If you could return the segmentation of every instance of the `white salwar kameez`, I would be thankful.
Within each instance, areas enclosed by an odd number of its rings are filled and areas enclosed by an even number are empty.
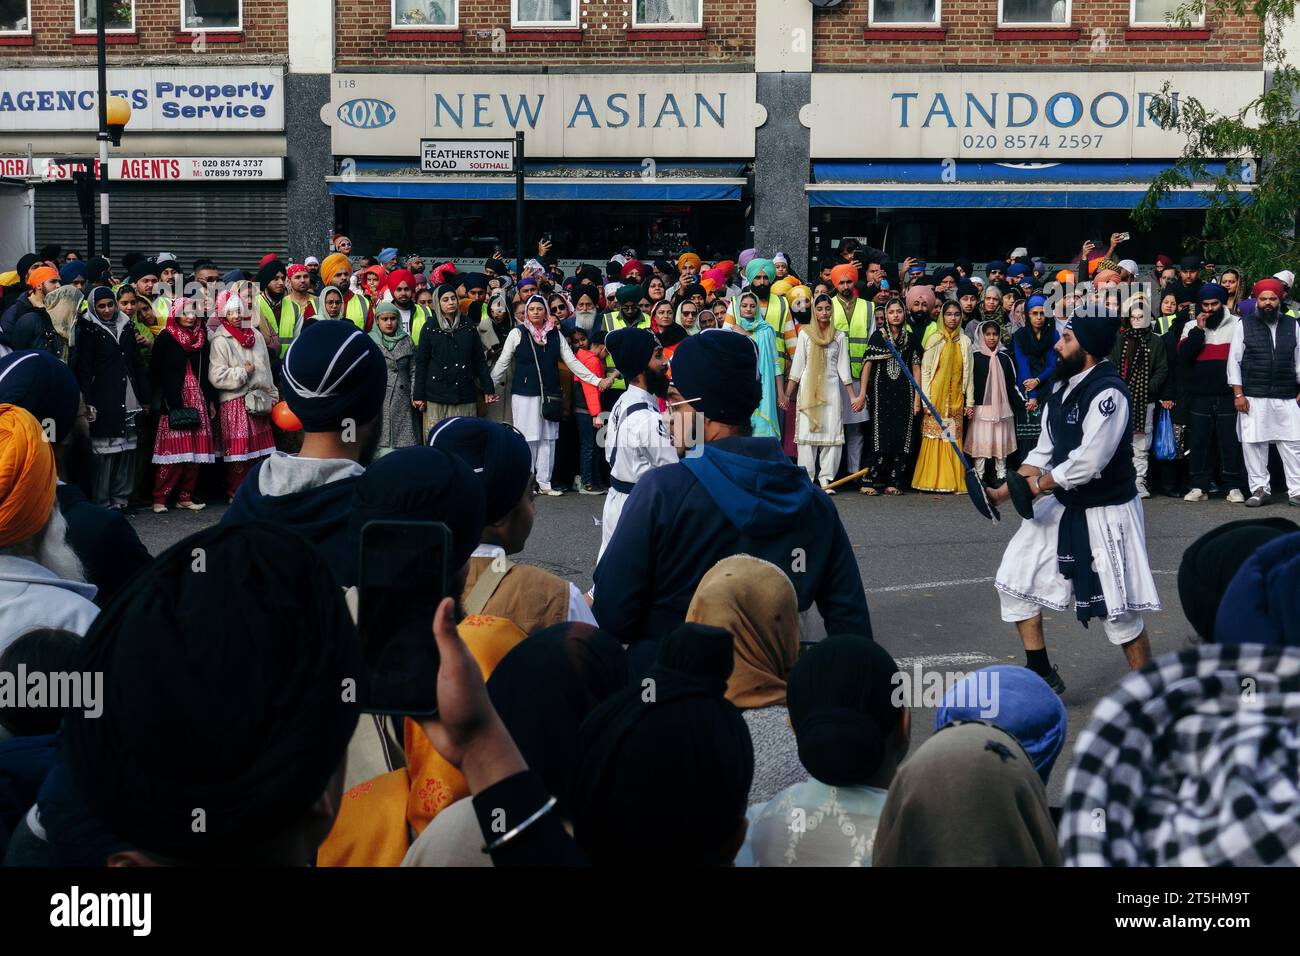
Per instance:
[[[1276,445],[1286,474],[1288,496],[1293,499],[1300,497],[1300,406],[1294,397],[1284,398],[1255,397],[1247,395],[1249,411],[1238,413],[1237,432],[1242,445],[1243,456],[1252,494],[1262,489],[1267,496],[1271,485],[1268,462],[1269,445]],[[1227,381],[1230,386],[1242,386],[1241,362],[1245,351],[1245,322],[1238,322],[1233,332],[1227,364]],[[1300,327],[1296,336],[1297,344],[1292,361],[1300,381]],[[1278,323],[1297,320],[1284,315],[1269,330],[1276,344]]]
[[[826,350],[821,386],[824,403],[816,409],[814,418],[796,409],[796,431],[795,440],[798,462],[815,482],[819,481],[824,486],[834,480],[845,441],[845,411],[848,407],[848,399],[844,397],[852,380],[846,338],[842,331],[836,331]],[[802,330],[797,336],[796,350],[789,374],[790,381],[800,383],[808,368],[810,349],[818,347]]]
[[[559,423],[546,420],[543,416],[540,392],[544,387],[540,382],[541,369],[539,369],[539,395],[529,396],[511,393],[511,409],[514,427],[522,433],[530,448],[533,468],[538,486],[545,492],[550,490],[555,445],[559,431]],[[528,347],[522,336],[529,334],[521,324],[511,330],[491,374],[497,386],[503,386],[513,370],[515,349]],[[572,373],[583,382],[599,387],[601,380],[576,359],[562,333],[557,330],[562,360]],[[540,359],[543,349],[539,348],[537,354]]]
[[[1161,609],[1160,602],[1146,552],[1144,516],[1139,497],[1122,504],[1086,508],[1090,548],[1108,613],[1102,625],[1109,640],[1118,646],[1136,639],[1144,629],[1142,612]],[[994,581],[1001,601],[1003,621],[1014,623],[1034,617],[1044,608],[1073,613],[1075,596],[1072,582],[1060,573],[1058,565],[1058,529],[1066,507],[1050,492],[1034,501],[1034,519],[1023,521],[1007,548]],[[1026,458],[1025,463],[1051,472],[1055,482],[1066,491],[1095,480],[1116,454],[1131,454],[1129,447],[1121,447],[1129,420],[1129,402],[1118,389],[1106,389],[1096,395],[1084,418],[1082,443],[1060,464],[1051,469],[1052,443],[1045,414],[1038,444]],[[1070,378],[1064,386],[1067,395],[1090,373],[1090,369]],[[1098,409],[1104,402],[1111,411],[1107,416]]]
[[[677,463],[679,459],[663,417],[658,412],[658,400],[653,394],[629,383],[624,394],[618,400],[611,411],[605,442],[605,454],[611,465],[610,476],[620,481],[634,484],[649,471],[662,465]],[[612,537],[629,494],[610,486],[605,496],[601,521],[602,533],[597,562],[602,556]],[[640,410],[630,416],[626,410],[639,402],[650,406],[650,411]]]

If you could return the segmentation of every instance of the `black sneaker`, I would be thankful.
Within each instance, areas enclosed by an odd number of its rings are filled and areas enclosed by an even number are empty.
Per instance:
[[[1065,682],[1060,676],[1056,665],[1052,665],[1051,671],[1047,675],[1038,674],[1058,696],[1062,696],[1066,688]]]

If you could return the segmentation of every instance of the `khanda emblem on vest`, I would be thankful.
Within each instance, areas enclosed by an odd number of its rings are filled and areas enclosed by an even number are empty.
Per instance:
[[[1113,396],[1107,396],[1099,405],[1099,410],[1103,416],[1108,417],[1116,411],[1117,405]]]
[[[1066,423],[1072,425],[1078,424],[1080,419],[1080,409],[1078,403],[1075,403],[1067,414]]]

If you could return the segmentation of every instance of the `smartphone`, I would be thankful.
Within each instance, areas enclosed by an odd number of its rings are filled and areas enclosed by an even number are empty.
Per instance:
[[[1126,232],[1118,233],[1118,242],[1125,242],[1131,239],[1130,233]]]
[[[451,591],[451,534],[445,523],[409,521],[373,521],[362,527],[358,576],[358,624],[367,674],[357,697],[364,711],[379,714],[433,716],[437,714],[436,686],[440,657],[431,631],[435,608]]]

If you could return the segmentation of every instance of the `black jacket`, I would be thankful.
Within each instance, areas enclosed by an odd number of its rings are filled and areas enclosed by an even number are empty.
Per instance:
[[[90,426],[91,438],[114,438],[124,436],[126,428],[126,385],[129,378],[140,406],[148,409],[150,402],[150,382],[135,337],[134,324],[128,321],[116,340],[104,325],[84,315],[77,320],[75,344],[70,361],[70,366],[78,381],[85,403],[96,408],[96,417]]]
[[[996,355],[1002,367],[1008,402],[1014,412],[1020,413],[1023,407],[1024,399],[1018,387],[1015,369],[1010,355],[1004,350],[1000,350]],[[989,371],[990,357],[977,350],[974,354],[973,371],[973,393],[976,406],[983,404]]]
[[[450,331],[442,329],[436,318],[423,325],[416,353],[412,400],[443,404],[467,404],[477,401],[479,390],[487,396],[495,393],[482,344],[476,329],[463,319]]]
[[[152,407],[160,414],[166,414],[170,408],[184,407],[183,392],[186,364],[193,370],[207,401],[215,402],[218,396],[216,389],[209,383],[208,374],[210,359],[210,339],[205,336],[204,344],[198,351],[186,352],[170,333],[163,331],[155,340],[150,361],[150,379],[152,383]]]
[[[54,329],[51,319],[45,309],[35,306],[28,299],[22,298],[16,305],[16,312],[12,330],[8,335],[9,344],[15,351],[33,349],[47,351],[63,359],[66,349],[66,343]]]
[[[70,484],[60,484],[57,489],[58,506],[67,523],[67,540],[85,568],[88,581],[98,588],[94,603],[103,608],[151,559],[150,554],[123,513],[91,503],[79,488]]]

